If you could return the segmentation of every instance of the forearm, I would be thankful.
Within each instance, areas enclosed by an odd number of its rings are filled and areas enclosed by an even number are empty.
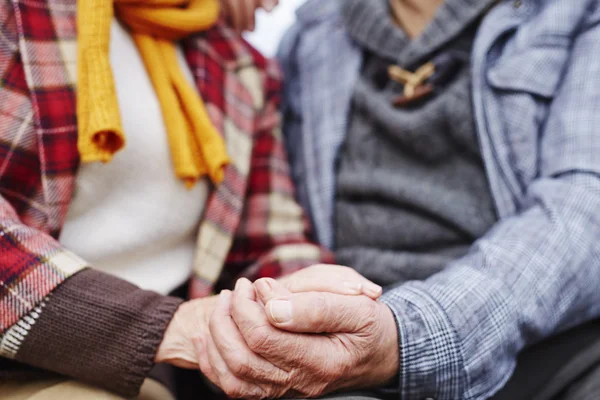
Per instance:
[[[87,269],[75,275],[56,288],[38,308],[6,332],[3,344],[11,343],[3,355],[25,364],[80,380],[90,384],[103,387],[126,397],[135,396],[147,374],[153,366],[156,353],[167,327],[182,300],[142,290],[122,280],[91,269]]]
[[[529,188],[527,210],[498,224],[487,236],[477,242],[468,256],[450,265],[442,272],[423,282],[412,282],[386,293],[383,300],[395,313],[399,328],[401,353],[400,381],[403,398],[430,397],[441,399],[465,398],[472,399],[486,398],[502,387],[514,369],[517,353],[529,344],[600,314],[600,296],[596,289],[600,283],[598,259],[600,255],[596,240],[600,235],[600,221],[596,212],[600,207],[600,180],[593,174],[572,174],[561,178],[540,180]]]

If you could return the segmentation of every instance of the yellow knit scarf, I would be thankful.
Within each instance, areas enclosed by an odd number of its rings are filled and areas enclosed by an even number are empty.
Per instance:
[[[225,167],[229,161],[223,139],[211,123],[202,100],[195,89],[189,84],[179,67],[174,42],[194,33],[208,29],[215,24],[219,15],[219,0],[78,0],[77,6],[78,50],[78,83],[77,94],[78,148],[82,162],[110,161],[115,153],[125,145],[125,137],[122,129],[114,82],[109,57],[110,27],[114,13],[129,29],[140,53],[152,82],[160,104],[167,133],[173,162],[176,174],[190,187],[199,179],[206,175],[216,184],[222,181]]]

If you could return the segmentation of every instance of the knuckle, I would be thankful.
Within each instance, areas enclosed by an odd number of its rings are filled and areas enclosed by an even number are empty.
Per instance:
[[[247,354],[240,352],[236,352],[232,354],[232,359],[230,369],[235,376],[240,377],[247,377],[251,374],[252,370],[249,364],[249,358]]]
[[[269,349],[271,342],[269,332],[267,327],[263,326],[254,326],[248,334],[246,338],[248,347],[255,352],[262,352]]]
[[[310,326],[314,327],[315,333],[320,333],[324,330],[324,326],[325,322],[330,320],[331,316],[331,299],[329,295],[322,292],[316,293],[311,306],[312,310],[318,310],[320,312],[310,313],[308,318]]]

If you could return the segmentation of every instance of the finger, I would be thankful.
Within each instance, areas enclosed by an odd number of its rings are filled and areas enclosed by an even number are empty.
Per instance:
[[[237,3],[238,19],[235,26],[238,33],[241,33],[248,28],[249,20],[249,13],[248,6],[249,8],[248,0],[238,0]]]
[[[228,369],[227,365],[220,355],[213,341],[212,337],[208,336],[207,341],[208,357],[216,376],[217,385],[231,398],[257,399],[266,397],[262,389],[258,386],[238,378]]]
[[[339,279],[333,276],[320,276],[315,279],[311,279],[301,276],[296,279],[292,277],[288,280],[278,282],[284,283],[283,288],[287,289],[287,293],[316,292],[325,292],[343,295],[364,295],[374,300],[378,299],[382,293],[382,288],[368,281],[364,278],[357,274],[357,276],[354,280],[348,279],[353,277],[345,277],[345,280]],[[261,278],[254,283],[260,300],[265,303],[274,297],[284,297],[286,294],[280,291],[273,293],[275,279],[267,278]]]
[[[225,1],[232,26],[238,33],[242,29],[243,23],[242,5],[245,0],[229,0]]]
[[[235,7],[232,6],[231,2],[236,1],[238,0],[224,0],[222,1],[221,2],[222,12],[225,16],[227,21],[230,25],[230,26],[234,27],[233,14],[235,11]]]
[[[281,369],[288,370],[298,365],[310,356],[315,354],[320,355],[326,354],[331,342],[326,336],[309,336],[294,334],[275,328],[269,321],[265,313],[265,309],[255,301],[256,296],[253,285],[247,280],[238,281],[232,299],[231,311],[233,319],[246,343],[250,349]]]
[[[293,293],[313,291],[318,291],[349,295],[356,295],[363,294],[373,299],[379,298],[382,293],[382,287],[370,281],[351,268],[338,265],[328,265],[318,264],[310,267],[306,269],[279,280]]]
[[[193,339],[193,343],[196,349],[197,354],[199,362],[200,370],[214,385],[219,386],[218,382],[218,378],[210,362],[209,361],[206,335],[204,334]]]
[[[274,298],[266,303],[265,308],[268,320],[273,326],[290,332],[307,333],[348,333],[357,332],[373,321],[373,317],[377,315],[378,303],[364,296],[347,296],[329,293],[317,292],[308,292],[304,293],[298,293],[286,298]]]
[[[262,398],[265,394],[261,388],[244,380],[240,379],[234,375],[222,357],[211,335],[208,335],[203,338],[206,345],[208,358],[213,374],[211,381],[221,388],[229,397],[236,398]],[[220,300],[217,309],[229,308],[229,301],[227,298],[231,296],[231,292],[227,291],[223,291],[220,296]]]
[[[247,381],[256,382],[264,382],[274,384],[286,384],[288,379],[286,372],[278,368],[263,358],[259,356],[250,350],[240,333],[230,314],[231,300],[231,294],[227,293],[224,297],[224,301],[219,303],[219,306],[215,309],[209,326],[212,338],[219,353],[227,365],[230,371],[237,377]]]
[[[278,282],[271,278],[262,278],[254,282],[255,287],[257,296],[260,303],[258,304],[264,305],[270,300],[274,298],[286,298],[291,296],[292,292],[282,285],[276,283]]]
[[[246,2],[246,13],[247,11],[246,20],[246,24],[245,29],[251,32],[255,30],[255,17],[256,11],[259,6],[259,5],[256,0],[245,0]]]

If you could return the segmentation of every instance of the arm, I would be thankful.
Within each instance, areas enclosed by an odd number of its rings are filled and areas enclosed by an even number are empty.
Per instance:
[[[54,239],[21,223],[9,203],[0,196],[0,273],[3,277],[0,298],[0,315],[2,319],[2,330],[0,334],[0,356],[6,360],[0,364],[0,376],[17,378],[23,364],[105,388],[127,398],[137,395],[144,380],[155,362],[166,362],[186,368],[198,368],[196,355],[191,339],[204,329],[213,306],[213,299],[192,300],[180,306],[182,300],[143,290],[118,278],[86,267],[86,263],[65,249]],[[6,362],[12,360],[19,364]]]
[[[504,385],[515,367],[517,353],[525,347],[556,332],[600,316],[600,248],[597,243],[600,236],[600,135],[598,131],[600,124],[600,95],[595,84],[600,77],[600,25],[595,21],[582,28],[573,45],[570,64],[561,87],[552,103],[541,139],[540,176],[527,188],[521,209],[517,215],[499,222],[487,235],[476,243],[469,254],[426,281],[408,283],[385,294],[382,299],[394,312],[399,330],[401,398],[480,399],[489,397]]]
[[[2,291],[0,295],[0,315],[2,319],[2,328],[0,336],[0,356],[25,364],[101,386],[126,396],[135,395],[153,364],[157,349],[180,300],[145,291],[114,277],[89,269],[84,261],[65,249],[53,238],[23,224],[9,203],[0,196],[0,273],[2,277]]]
[[[7,330],[2,340],[3,350],[2,356],[30,366],[49,371],[107,389],[127,398],[136,396],[145,378],[154,365],[159,346],[165,358],[172,358],[173,340],[169,340],[169,345],[162,345],[163,339],[180,333],[174,331],[169,336],[165,333],[180,304],[182,300],[143,290],[122,280],[92,269],[85,269],[71,277],[55,289],[27,315]]]

